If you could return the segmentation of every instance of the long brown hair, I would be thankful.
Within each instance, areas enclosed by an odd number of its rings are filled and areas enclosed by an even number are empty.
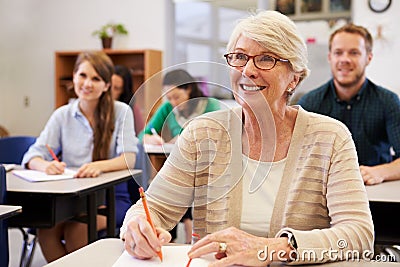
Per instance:
[[[95,111],[94,120],[95,118],[94,140],[92,158],[93,161],[108,159],[109,157],[110,144],[115,125],[114,104],[111,93],[111,89],[110,88],[101,95]],[[80,64],[86,61],[92,65],[98,74],[104,81],[107,84],[111,85],[111,79],[114,69],[112,60],[103,51],[87,51],[79,54],[74,67],[74,73],[76,73]]]

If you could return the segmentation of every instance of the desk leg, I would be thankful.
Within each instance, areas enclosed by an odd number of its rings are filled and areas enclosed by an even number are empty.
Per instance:
[[[107,208],[107,233],[108,237],[115,237],[116,222],[115,201],[115,187],[113,186],[106,190]]]
[[[87,204],[88,224],[88,243],[91,243],[97,240],[97,208],[96,193],[92,193],[87,196]]]

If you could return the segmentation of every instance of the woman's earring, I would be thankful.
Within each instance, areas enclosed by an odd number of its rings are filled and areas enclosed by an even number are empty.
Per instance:
[[[289,94],[293,93],[294,89],[290,87],[287,89],[287,91]]]

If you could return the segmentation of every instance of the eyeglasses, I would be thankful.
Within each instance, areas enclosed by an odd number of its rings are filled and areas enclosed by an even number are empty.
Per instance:
[[[253,62],[256,68],[263,70],[269,70],[273,68],[276,64],[277,61],[284,62],[289,62],[289,60],[285,59],[276,58],[272,56],[268,55],[264,55],[262,54],[260,55],[250,56],[243,53],[229,53],[224,55],[228,64],[229,65],[233,67],[244,67],[251,58],[253,59]]]

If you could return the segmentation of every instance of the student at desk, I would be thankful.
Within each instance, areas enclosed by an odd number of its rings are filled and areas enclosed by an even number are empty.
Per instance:
[[[113,99],[117,100],[130,105],[134,113],[134,120],[135,132],[138,133],[143,129],[144,125],[142,114],[134,99],[132,90],[133,84],[132,76],[131,72],[128,67],[121,65],[116,65],[114,69],[114,73],[112,76],[112,80],[111,91]]]
[[[328,58],[332,72],[333,78],[323,85],[303,96],[298,103],[306,110],[329,116],[342,121],[349,129],[352,134],[357,150],[360,167],[364,182],[368,185],[377,184],[387,180],[400,180],[400,100],[397,94],[378,85],[366,78],[366,69],[373,57],[372,51],[373,45],[373,38],[366,28],[351,23],[340,28],[331,34],[329,45]],[[392,156],[391,148],[395,152]]]
[[[184,125],[191,119],[199,115],[209,112],[219,110],[220,106],[218,100],[204,96],[198,85],[195,78],[191,76],[188,72],[182,69],[177,69],[166,73],[163,79],[163,90],[168,101],[162,104],[157,110],[143,131],[138,136],[141,141],[145,144],[159,145],[166,141],[161,137],[165,130],[163,128],[167,129],[167,135],[173,139],[168,141],[170,144],[174,142],[182,130]],[[189,208],[181,219],[185,226],[185,233],[186,235],[185,242],[190,244],[192,231],[192,221],[191,208]],[[177,227],[175,226],[170,232],[174,241],[177,236]]]
[[[374,230],[365,187],[358,166],[354,143],[348,130],[342,123],[334,119],[306,111],[300,107],[288,105],[290,97],[297,86],[308,74],[306,45],[293,21],[281,13],[269,10],[260,12],[242,20],[235,27],[227,45],[226,61],[230,68],[231,83],[235,99],[241,107],[204,114],[194,119],[183,130],[174,149],[146,192],[148,205],[157,233],[153,232],[146,218],[142,202],[138,202],[128,210],[121,231],[127,253],[139,259],[157,258],[157,251],[171,239],[167,230],[174,226],[189,205],[193,204],[193,218],[194,230],[200,237],[189,252],[189,258],[196,258],[212,252],[219,261],[212,265],[220,267],[235,265],[246,266],[266,266],[272,261],[292,261],[297,264],[308,263],[321,263],[352,258],[354,251],[365,257],[372,257]],[[315,252],[316,258],[312,257],[307,251]],[[331,257],[335,250],[340,252]]]
[[[167,127],[168,131],[168,135],[173,139],[167,142],[175,142],[176,138],[180,133],[187,122],[199,115],[209,112],[219,110],[220,106],[218,100],[210,97],[205,97],[202,91],[201,91],[195,78],[191,76],[188,72],[182,69],[177,69],[166,73],[163,79],[163,91],[168,101],[167,101],[160,106],[152,117],[147,125],[138,137],[145,144],[151,144],[158,145],[165,142],[161,136]]]
[[[103,52],[82,52],[77,59],[73,71],[73,79],[74,89],[78,99],[57,109],[52,115],[37,140],[29,149],[23,157],[22,165],[27,168],[42,171],[48,174],[62,174],[66,167],[78,167],[76,178],[97,177],[100,173],[119,170],[134,166],[137,140],[134,133],[132,109],[124,103],[112,100],[110,86],[113,69],[113,64],[110,58]],[[55,227],[48,229],[38,229],[38,236],[42,251],[47,261],[50,262],[84,246],[88,243],[87,238],[87,225],[73,220],[59,223]],[[124,183],[116,187],[116,224],[120,224],[127,208],[131,205],[127,185]],[[97,230],[106,229],[106,217],[99,215],[97,219]],[[60,160],[53,159],[45,145],[53,149],[55,153],[60,155]]]

